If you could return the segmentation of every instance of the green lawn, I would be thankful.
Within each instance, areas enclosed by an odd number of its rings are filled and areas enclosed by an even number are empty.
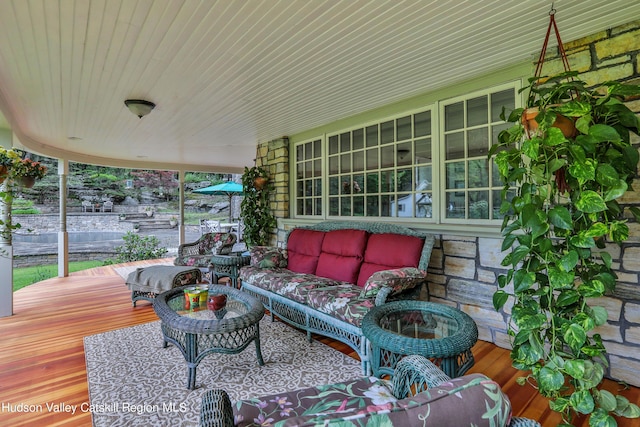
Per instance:
[[[52,264],[48,265],[44,265],[19,268],[15,268],[13,271],[13,288],[14,292],[33,283],[48,279],[48,278],[57,277],[58,272],[57,268],[57,264]],[[69,262],[69,271],[73,272],[87,269],[104,265],[104,261],[84,261],[80,262]]]

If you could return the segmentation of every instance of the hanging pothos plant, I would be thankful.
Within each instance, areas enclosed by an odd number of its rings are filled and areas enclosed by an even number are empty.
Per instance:
[[[640,124],[637,116],[621,102],[627,97],[640,95],[640,87],[610,81],[590,90],[581,80],[573,80],[578,73],[568,72],[548,80],[546,86],[540,86],[538,78],[530,79],[530,103],[539,107],[536,131],[528,134],[522,122],[523,109],[513,110],[507,120],[515,125],[499,134],[499,141],[490,151],[504,183],[501,212],[504,216],[502,251],[510,251],[501,264],[509,269],[498,280],[500,289],[494,294],[494,306],[499,311],[512,296],[513,304],[510,331],[512,342],[511,356],[514,367],[531,373],[519,383],[531,382],[542,395],[550,398],[550,408],[562,414],[565,426],[569,426],[576,415],[588,413],[590,426],[617,426],[614,416],[638,418],[640,409],[623,397],[598,388],[604,377],[608,364],[601,336],[593,330],[607,321],[607,310],[593,300],[613,291],[616,281],[612,258],[605,246],[623,243],[629,236],[628,219],[640,220],[640,210],[633,207],[627,209],[617,201],[630,187],[636,175],[639,157],[638,148],[630,144],[630,133],[639,134]],[[576,132],[567,137],[555,125],[561,115],[575,124]]]
[[[270,195],[273,187],[269,180],[268,172],[260,167],[255,166],[251,168],[245,168],[242,178],[244,197],[241,203],[241,216],[243,220],[244,226],[243,238],[249,246],[260,246],[269,244],[269,240],[273,230],[277,224],[275,216],[272,213],[270,207]]]

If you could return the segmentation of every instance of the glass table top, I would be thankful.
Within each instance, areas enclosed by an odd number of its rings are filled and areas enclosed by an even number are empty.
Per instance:
[[[459,328],[458,322],[454,318],[438,313],[422,310],[402,310],[386,314],[380,320],[380,327],[388,331],[408,338],[429,339],[438,339],[447,337],[456,333]]]
[[[248,314],[250,310],[249,305],[245,302],[230,295],[226,295],[226,304],[221,308],[216,310],[212,309],[208,303],[209,297],[209,292],[205,289],[201,289],[198,293],[191,293],[198,296],[197,298],[193,297],[191,299],[197,299],[198,303],[194,303],[183,293],[176,294],[167,301],[169,308],[181,316],[201,320],[216,320],[229,319],[242,316]],[[219,291],[210,295],[222,295]]]

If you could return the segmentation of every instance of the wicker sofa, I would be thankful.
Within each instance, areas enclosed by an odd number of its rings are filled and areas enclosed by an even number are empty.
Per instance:
[[[204,233],[197,241],[190,243],[186,243],[179,246],[177,256],[174,260],[174,265],[179,266],[183,266],[196,267],[202,269],[210,269],[211,265],[211,259],[212,255],[217,254],[225,255],[231,252],[236,241],[236,235],[232,233],[220,232]]]
[[[232,405],[228,394],[222,389],[208,390],[203,397],[200,416],[200,427],[220,427],[270,425],[277,427],[326,425],[355,426],[378,425],[456,427],[462,426],[511,427],[540,427],[540,423],[524,418],[512,417],[511,403],[498,384],[482,374],[473,374],[453,379],[448,377],[427,359],[421,356],[407,356],[398,363],[391,381],[386,381],[371,377],[364,377],[341,383],[319,386],[239,401]]]
[[[362,318],[373,306],[382,304],[391,299],[415,298],[425,284],[428,265],[435,239],[434,235],[395,225],[383,223],[359,223],[343,222],[324,222],[311,226],[292,229],[287,235],[286,248],[264,247],[251,248],[251,264],[242,268],[240,274],[242,289],[260,299],[271,314],[307,332],[310,342],[312,332],[334,338],[347,344],[357,352],[362,362],[363,373],[368,375],[370,371],[368,342],[362,333],[361,324]]]

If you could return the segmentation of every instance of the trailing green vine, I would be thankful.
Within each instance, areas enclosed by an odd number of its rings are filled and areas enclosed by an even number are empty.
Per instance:
[[[255,166],[251,168],[245,168],[242,178],[244,197],[241,204],[241,215],[243,220],[244,226],[243,238],[249,246],[255,246],[268,245],[273,230],[277,225],[276,218],[272,213],[270,207],[270,196],[273,189],[273,185],[270,181],[267,171],[259,167]]]

